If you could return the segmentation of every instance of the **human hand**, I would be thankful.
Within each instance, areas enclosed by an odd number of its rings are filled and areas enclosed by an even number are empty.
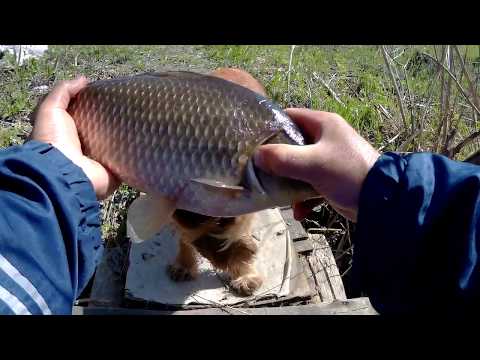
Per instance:
[[[61,82],[55,86],[48,96],[39,104],[34,114],[34,125],[30,138],[53,145],[75,164],[82,169],[91,182],[96,193],[98,199],[104,199],[114,191],[120,184],[117,178],[99,163],[83,155],[81,145],[73,118],[66,111],[70,101],[80,90],[86,86],[88,82],[86,78],[81,77],[74,80]]]
[[[368,173],[380,155],[368,142],[364,139],[339,115],[332,113],[302,109],[287,109],[288,114],[302,130],[304,135],[311,145],[300,146],[281,144],[269,144],[261,146],[255,155],[255,164],[263,170],[272,174],[304,181],[312,185],[316,191],[330,203],[340,214],[353,221],[357,219],[359,196],[364,181]],[[302,220],[318,202],[307,201],[299,204],[294,204],[295,219]]]

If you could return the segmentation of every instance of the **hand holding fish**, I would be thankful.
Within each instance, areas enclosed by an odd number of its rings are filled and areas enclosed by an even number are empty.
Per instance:
[[[368,173],[380,155],[368,142],[364,139],[342,118],[336,114],[305,109],[288,109],[287,113],[302,130],[304,134],[312,145],[300,146],[284,144],[268,144],[261,147],[255,155],[255,164],[265,171],[274,175],[290,178],[307,182],[321,195],[340,213],[351,220],[356,221],[359,197],[362,185]],[[295,205],[295,218],[300,219],[305,217],[311,209],[313,202],[303,202]]]
[[[81,145],[73,118],[66,111],[71,99],[82,89],[87,85],[87,81],[83,76],[74,80],[62,82],[56,85],[49,95],[44,99],[35,112],[34,121],[34,125],[31,136],[32,139],[52,144],[74,163],[82,169],[90,180],[99,199],[103,199],[113,192],[115,188],[119,186],[119,181],[104,167],[99,163],[89,158],[83,154]]]

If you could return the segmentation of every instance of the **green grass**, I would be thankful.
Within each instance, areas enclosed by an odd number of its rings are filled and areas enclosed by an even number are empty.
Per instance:
[[[83,75],[93,80],[123,76],[145,72],[179,69],[183,69],[196,71],[205,69],[209,65],[199,48],[156,46],[106,46],[52,46],[42,58],[28,61],[22,66],[17,66],[12,55],[8,54],[2,60],[0,67],[0,120],[10,120],[15,121],[30,114],[42,94],[36,89],[40,86],[45,85],[51,88],[56,81],[71,79],[78,75]]]
[[[381,104],[387,107],[395,105],[393,99],[385,94],[382,88],[383,67],[383,61],[377,50],[373,47],[343,47],[337,48],[318,46],[297,46],[293,53],[290,75],[290,86],[288,82],[289,61],[291,46],[274,46],[270,47],[256,46],[212,46],[207,48],[207,53],[220,65],[244,68],[263,82],[269,95],[283,106],[304,107],[339,113],[357,129],[374,142],[380,143],[382,138],[381,127],[381,119],[375,110],[375,105]],[[335,86],[333,90],[337,92],[345,107],[333,99],[317,78],[321,76],[326,82],[333,73]]]
[[[284,106],[304,107],[339,113],[355,128],[378,148],[386,144],[386,150],[395,150],[399,143],[387,145],[386,142],[404,129],[398,102],[393,85],[386,71],[385,61],[378,46],[298,46],[294,49],[290,73],[290,84],[288,84],[289,66],[291,46],[208,46],[206,52],[219,66],[231,66],[245,69],[261,80],[265,84],[268,94],[275,100]],[[399,52],[396,61],[403,64],[410,62],[406,72],[406,80],[400,66],[396,66],[400,76],[400,86],[406,91],[408,81],[408,90],[415,103],[407,104],[406,119],[408,128],[415,128],[423,113],[421,106],[430,96],[438,102],[440,91],[439,81],[432,84],[436,68],[414,61],[420,52],[427,52],[433,54],[440,49],[432,46],[404,46],[403,53]],[[423,136],[424,142],[420,148],[431,149],[436,139],[434,130],[441,116],[438,106],[429,115],[427,133]],[[479,58],[479,46],[459,46],[461,55],[467,52],[466,60],[469,65]],[[458,127],[458,138],[462,138],[472,131],[472,126],[466,126],[463,121]],[[327,82],[343,104],[336,101],[318,79],[319,77]],[[405,150],[417,150],[419,144],[414,144]],[[387,109],[390,117],[381,112],[381,108]],[[406,139],[408,132],[399,138],[399,142]],[[462,85],[467,86],[464,78]],[[452,92],[457,93],[454,86]]]

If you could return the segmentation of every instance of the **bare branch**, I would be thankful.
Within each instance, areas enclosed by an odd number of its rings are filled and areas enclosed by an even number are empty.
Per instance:
[[[449,153],[450,157],[452,157],[459,153],[462,149],[464,147],[470,144],[476,139],[480,136],[480,130],[471,134],[462,141],[452,149],[448,151],[450,152]]]
[[[454,48],[460,61],[460,62],[462,69],[463,74],[464,74],[468,84],[470,92],[470,94],[472,97],[476,107],[480,109],[480,104],[474,85],[468,72],[465,65],[465,61],[460,54],[458,47],[454,44]]]
[[[436,59],[430,55],[426,53],[422,53],[426,56],[432,59],[433,60],[442,67],[445,72],[450,76],[455,83],[462,94],[476,113],[480,115],[480,111],[471,100],[461,85],[455,77],[445,65],[441,63]]]
[[[451,110],[451,102],[455,107],[455,101],[450,101],[452,95],[451,86],[452,78],[448,77],[444,91],[442,99],[442,134],[438,139],[438,143],[437,147],[439,150],[441,145],[441,153],[445,154],[448,153],[448,135],[451,125],[451,120],[453,112],[453,107]],[[451,71],[455,78],[457,77],[453,73],[454,69],[453,58],[451,51],[450,45],[446,45],[446,67]]]
[[[386,47],[382,45],[381,47],[383,56],[392,82],[393,82],[394,87],[397,97],[400,109],[402,120],[405,128],[407,128],[407,124],[404,107],[403,103],[398,86],[398,85],[396,81],[390,64],[389,57],[385,48]]]
[[[290,102],[290,84],[291,70],[292,66],[293,54],[295,47],[295,45],[292,45],[291,48],[289,60],[288,74],[287,83],[287,92],[288,102]]]
[[[399,136],[403,134],[405,130],[402,130],[396,135],[387,141],[386,144],[382,145],[377,151],[379,151],[379,152],[386,148],[386,147],[395,141]]]

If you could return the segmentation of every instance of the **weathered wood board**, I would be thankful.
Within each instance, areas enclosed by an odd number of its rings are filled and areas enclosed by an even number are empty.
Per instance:
[[[240,315],[244,316],[249,315],[376,315],[378,314],[372,306],[367,298],[357,298],[343,301],[337,300],[329,303],[313,304],[294,306],[251,308],[211,308],[195,310],[164,311],[137,309],[113,308],[94,308],[75,306],[72,315]]]
[[[316,287],[322,302],[330,302],[336,300],[346,300],[346,296],[343,282],[339,273],[337,265],[330,247],[324,235],[320,234],[308,234],[313,242],[313,250],[311,254],[307,256],[307,261],[310,266],[314,279]]]
[[[344,287],[330,247],[324,236],[319,234],[308,234],[300,223],[294,219],[291,208],[281,208],[280,213],[287,227],[293,246],[293,254],[295,258],[293,271],[293,276],[300,277],[300,287],[304,297],[308,298],[311,304],[331,303],[333,301],[346,299]],[[120,269],[119,254],[120,249],[108,249],[97,271],[90,300],[89,306],[94,306],[103,308],[110,307],[115,308],[120,307],[125,295],[125,285],[122,281]],[[276,299],[266,300],[254,299],[243,304],[243,306],[257,306],[281,304],[283,299]],[[283,300],[292,298],[287,296]],[[184,310],[188,311],[201,311],[199,310]],[[189,308],[195,309],[195,305]],[[295,288],[293,293],[298,292]],[[216,307],[211,308],[217,311]],[[296,281],[291,283],[295,285]]]
[[[294,242],[294,247],[298,254],[302,254],[310,252],[314,249],[313,243],[311,239],[305,239],[307,240],[302,240]]]
[[[310,302],[313,303],[320,303],[322,302],[322,298],[319,293],[318,289],[315,282],[315,277],[309,264],[306,256],[300,255],[298,255],[300,263],[302,264],[304,272],[305,272],[307,281],[311,290],[311,297]]]
[[[108,306],[116,307],[122,304],[124,293],[124,258],[125,256],[121,247],[116,247],[112,248],[106,248],[103,255],[102,260],[97,268],[90,296],[89,306],[99,306],[103,307]]]
[[[286,224],[292,240],[295,242],[301,240],[308,239],[308,235],[300,222],[294,219],[293,213],[293,209],[290,207],[283,207],[279,209]]]

